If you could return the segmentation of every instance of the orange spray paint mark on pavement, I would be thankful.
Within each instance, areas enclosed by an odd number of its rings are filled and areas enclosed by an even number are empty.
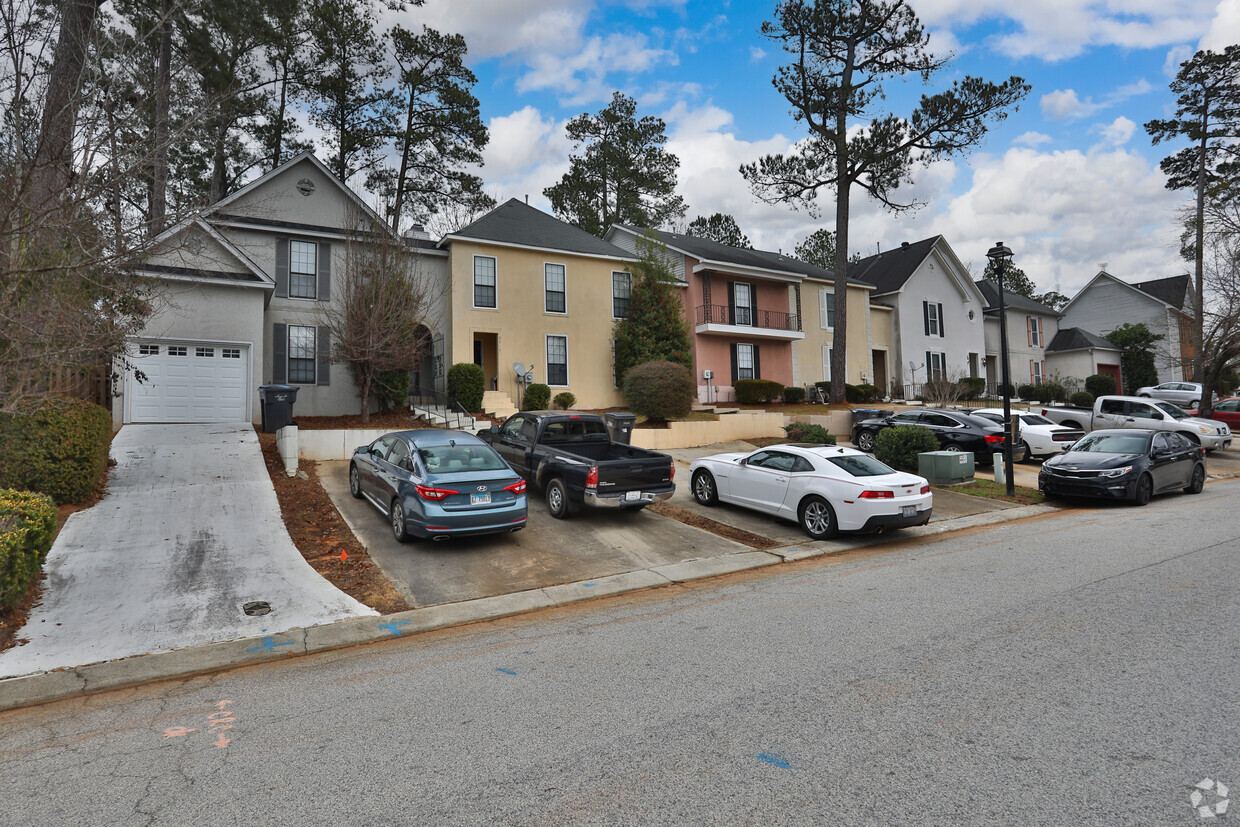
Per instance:
[[[178,726],[168,728],[163,732],[163,737],[167,738],[176,737],[183,737],[198,730],[182,726]]]

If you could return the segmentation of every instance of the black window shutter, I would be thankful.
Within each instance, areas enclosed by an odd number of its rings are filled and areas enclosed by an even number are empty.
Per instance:
[[[940,302],[937,306],[938,314],[938,320],[939,334],[940,338],[945,337],[945,330],[944,321],[943,306]]]
[[[729,345],[730,349],[731,365],[731,381],[734,386],[738,378],[738,369],[737,346],[736,342]]]
[[[752,345],[753,361],[753,370],[755,379],[761,379],[761,374],[759,353],[760,347],[756,345]]]
[[[931,351],[927,351],[925,354],[926,380],[929,381],[933,378],[932,373]]]
[[[275,296],[283,298],[288,296],[289,270],[289,239],[280,237],[276,242],[276,260],[275,275],[276,281]]]
[[[320,325],[317,329],[317,359],[316,384],[324,386],[330,385],[330,364],[331,342],[330,330],[326,327]]]
[[[735,324],[735,287],[734,282],[729,281],[727,284],[728,324]],[[735,350],[734,344],[732,349]]]
[[[318,288],[317,297],[319,301],[330,301],[331,275],[331,243],[322,242],[317,245],[317,274]]]
[[[285,384],[287,380],[287,325],[282,323],[274,323],[273,327],[272,372],[272,384]]]
[[[929,301],[923,301],[923,315],[924,333],[927,337],[930,335],[929,312]]]

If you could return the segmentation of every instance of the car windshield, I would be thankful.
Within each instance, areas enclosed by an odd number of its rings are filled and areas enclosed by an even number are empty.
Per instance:
[[[865,477],[892,474],[897,472],[888,466],[874,458],[864,455],[850,455],[826,458],[829,462],[841,468],[854,477]]]
[[[428,472],[432,474],[475,471],[486,471],[507,470],[508,466],[496,452],[487,446],[479,444],[471,445],[436,445],[419,447],[418,452]]]
[[[1184,410],[1173,404],[1165,402],[1156,402],[1154,406],[1162,411],[1176,420],[1180,420],[1188,417],[1188,415]]]
[[[1002,424],[1002,414],[976,412],[972,415],[981,418],[997,423]]]
[[[1149,443],[1149,437],[1135,434],[1091,434],[1073,444],[1072,451],[1114,454],[1141,454],[1147,451]]]
[[[1031,415],[1021,415],[1020,420],[1021,418],[1022,423],[1030,425],[1054,425],[1055,423],[1041,416],[1029,414]]]

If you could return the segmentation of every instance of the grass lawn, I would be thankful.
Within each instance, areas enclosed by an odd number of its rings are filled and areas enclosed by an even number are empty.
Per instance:
[[[975,479],[974,483],[950,486],[932,486],[948,490],[1025,505],[1040,504],[1044,502],[1044,495],[1037,490],[1019,486],[1015,486],[1015,496],[1011,498],[1007,497],[1005,486],[986,479]]]

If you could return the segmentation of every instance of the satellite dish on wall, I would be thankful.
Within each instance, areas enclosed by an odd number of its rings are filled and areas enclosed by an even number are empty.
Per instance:
[[[524,375],[527,370],[523,363],[519,362],[512,363],[512,367],[515,372],[519,377]]]
[[[916,361],[910,360],[909,362],[909,366],[910,370],[916,370],[917,368],[915,362]]]

